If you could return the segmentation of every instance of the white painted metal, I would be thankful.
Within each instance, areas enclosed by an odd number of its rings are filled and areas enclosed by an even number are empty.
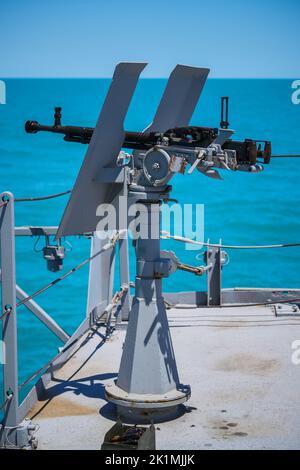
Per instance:
[[[112,246],[111,248],[102,253],[100,257],[96,257],[90,262],[89,273],[87,308],[86,315],[95,318],[99,317],[110,302],[112,297],[114,279],[115,259],[115,247]],[[100,251],[109,241],[109,235],[105,238],[98,238],[96,232],[91,239],[91,256]]]

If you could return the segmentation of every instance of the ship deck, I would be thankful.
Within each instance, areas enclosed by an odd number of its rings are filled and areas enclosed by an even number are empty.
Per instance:
[[[186,404],[186,413],[172,421],[156,424],[156,449],[300,449],[300,366],[292,362],[292,343],[300,338],[300,317],[296,315],[275,316],[273,307],[257,307],[207,308],[172,308],[167,311],[181,382],[191,385],[192,393],[190,400]],[[104,326],[95,328],[86,334],[66,364],[54,373],[44,395],[28,415],[39,427],[37,434],[39,449],[100,449],[105,434],[115,422],[114,407],[105,400],[104,386],[117,376],[126,329],[126,324],[120,324],[106,341]]]

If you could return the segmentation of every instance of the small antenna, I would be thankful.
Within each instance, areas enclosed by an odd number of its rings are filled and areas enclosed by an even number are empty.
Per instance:
[[[220,127],[223,129],[228,129],[229,125],[228,116],[229,98],[228,96],[224,96],[226,97],[221,97],[221,116]],[[225,109],[225,120],[224,117],[224,107]]]

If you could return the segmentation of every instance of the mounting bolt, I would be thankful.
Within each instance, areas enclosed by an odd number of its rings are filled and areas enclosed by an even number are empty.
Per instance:
[[[4,310],[8,313],[10,313],[12,310],[12,306],[9,304],[7,304],[4,306]]]
[[[2,197],[2,201],[5,202],[9,202],[9,196],[7,195],[3,195]]]

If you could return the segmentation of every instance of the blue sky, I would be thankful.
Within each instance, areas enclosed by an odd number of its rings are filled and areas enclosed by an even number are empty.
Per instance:
[[[299,50],[300,46],[300,0],[229,0],[225,1],[217,0],[170,0],[130,1],[112,0],[48,0],[0,0],[0,78],[13,77],[110,77],[116,63],[122,61],[148,61],[149,65],[143,74],[144,77],[166,77],[176,63],[210,67],[212,77],[277,77],[300,78]]]

